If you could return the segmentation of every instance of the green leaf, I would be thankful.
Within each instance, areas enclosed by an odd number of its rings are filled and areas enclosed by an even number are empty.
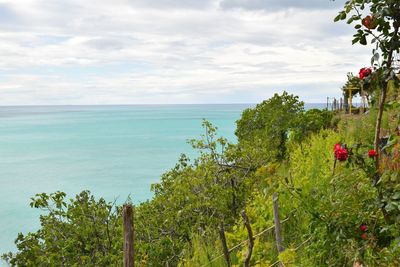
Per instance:
[[[397,209],[397,205],[395,205],[395,204],[391,202],[389,203],[385,206],[385,210],[389,212],[391,212]]]
[[[353,39],[352,42],[353,45],[358,42],[359,42],[360,38],[358,37],[357,37]]]
[[[354,21],[354,17],[350,17],[347,21],[347,22],[345,23],[350,24]]]
[[[365,35],[362,35],[360,39],[360,44],[365,45],[367,44],[367,41]]]
[[[392,199],[393,199],[397,200],[400,199],[400,192],[396,192],[392,197]]]

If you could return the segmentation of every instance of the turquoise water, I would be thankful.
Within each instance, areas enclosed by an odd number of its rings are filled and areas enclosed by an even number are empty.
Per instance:
[[[0,248],[0,253],[15,249],[13,242],[19,232],[33,231],[39,226],[38,211],[29,208],[30,197],[42,192],[64,191],[71,197],[83,190],[89,190],[97,197],[101,196],[112,202],[117,197],[121,204],[130,195],[135,203],[151,198],[150,185],[158,181],[161,174],[174,166],[181,152],[193,157],[194,153],[186,140],[199,137],[203,133],[201,125],[202,119],[206,118],[219,128],[219,133],[234,142],[235,121],[239,118],[242,110],[252,105],[238,104],[231,105],[145,105],[123,106],[53,106],[19,107],[0,107]]]

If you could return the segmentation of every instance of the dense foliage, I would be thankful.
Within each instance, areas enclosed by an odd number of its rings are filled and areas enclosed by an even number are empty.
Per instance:
[[[112,203],[108,203],[103,199],[95,200],[88,191],[83,191],[73,199],[67,201],[65,193],[61,192],[53,193],[49,195],[44,193],[36,195],[32,200],[31,207],[43,210],[45,214],[40,216],[41,228],[36,232],[25,235],[20,233],[15,241],[19,252],[15,255],[10,253],[2,256],[13,266],[105,266],[122,264],[121,221],[119,214],[121,209],[115,207]]]

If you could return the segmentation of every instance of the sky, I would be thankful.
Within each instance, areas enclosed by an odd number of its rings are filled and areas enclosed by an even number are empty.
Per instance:
[[[171,0],[0,0],[0,105],[67,105],[98,104],[169,104],[208,103],[256,103],[285,90],[300,97],[305,102],[325,102],[327,97],[339,97],[348,72],[356,73],[370,61],[370,49],[351,44],[353,28],[343,22],[334,24],[333,19],[344,4],[343,0]]]

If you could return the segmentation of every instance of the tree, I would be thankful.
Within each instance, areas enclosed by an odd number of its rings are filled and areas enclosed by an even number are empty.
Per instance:
[[[304,103],[300,101],[298,97],[287,93],[288,92],[284,92],[280,95],[276,94],[271,98],[262,102],[254,108],[246,109],[243,113],[241,118],[237,122],[237,129],[235,133],[237,135],[239,143],[243,146],[253,146],[258,148],[259,152],[265,155],[269,155],[270,160],[278,159],[282,159],[285,157],[286,145],[289,135],[289,131],[296,126],[300,116],[304,110]]]
[[[84,191],[77,195],[75,199],[71,199],[67,202],[65,193],[59,191],[48,195],[44,193],[36,195],[32,200],[31,207],[43,210],[45,214],[40,216],[41,227],[38,231],[24,235],[20,233],[15,241],[18,251],[16,254],[9,253],[2,256],[3,259],[7,261],[13,266],[52,266],[56,265],[63,266],[101,266],[122,265],[122,237],[120,213],[120,208],[116,208],[113,203],[108,203],[101,197],[98,201],[91,195],[89,191]]]

